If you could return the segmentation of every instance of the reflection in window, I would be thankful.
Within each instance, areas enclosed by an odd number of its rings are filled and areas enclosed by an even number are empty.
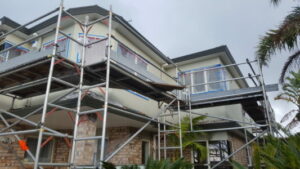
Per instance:
[[[192,94],[207,92],[214,91],[222,91],[226,90],[226,82],[224,82],[225,78],[225,74],[224,69],[213,69],[209,70],[198,69],[194,70],[185,72],[184,73],[179,75],[180,81],[187,86],[191,85],[192,86],[191,90]],[[210,68],[216,67],[220,67],[222,65],[217,65]],[[217,81],[222,81],[220,82]]]
[[[133,52],[133,51],[129,49],[125,46],[122,44],[118,43],[117,52],[117,56],[121,56],[126,58],[126,60],[132,63],[137,65],[139,67],[144,70],[147,70],[148,63],[141,57]]]
[[[52,155],[53,151],[53,147],[54,147],[53,141],[50,141],[41,148],[40,153],[40,162],[51,162]],[[36,152],[36,151],[38,140],[37,138],[28,138],[27,140],[27,144],[29,148],[29,149],[34,155]],[[32,158],[26,153],[25,154],[25,160],[29,162],[33,162]],[[46,140],[41,141],[43,142]]]
[[[230,153],[230,147],[228,141],[224,140],[220,141],[213,141],[209,142],[209,158],[210,162],[218,162],[224,160]]]
[[[193,151],[193,157],[194,161],[195,169],[206,169],[208,168],[208,164],[212,165],[225,159],[231,153],[229,141],[225,140],[221,140],[217,141],[213,141],[203,142],[199,142],[199,144],[200,144],[207,148],[208,154],[204,156],[208,157],[202,161],[201,158],[203,155],[200,151],[196,150]],[[221,166],[217,168],[224,168],[222,167],[229,168],[227,167],[226,167],[228,163],[225,163]]]

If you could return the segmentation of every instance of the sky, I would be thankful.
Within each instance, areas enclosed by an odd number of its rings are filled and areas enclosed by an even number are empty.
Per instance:
[[[122,16],[127,20],[143,35],[168,57],[172,58],[216,47],[222,45],[227,45],[237,63],[243,62],[248,58],[251,60],[255,59],[255,51],[260,37],[268,30],[277,27],[288,13],[292,10],[294,6],[298,5],[300,1],[289,0],[285,0],[278,6],[271,5],[270,0],[170,0],[65,0],[64,3],[67,8],[92,5],[96,4],[107,9],[112,5],[113,11]],[[55,8],[59,5],[59,0],[8,0],[0,0],[1,4],[0,9],[0,16],[6,16],[22,24],[23,24]],[[278,82],[280,71],[289,53],[284,52],[276,54],[269,66],[263,68],[264,77],[267,84],[273,84]],[[275,111],[278,122],[286,111],[293,108],[291,104],[280,101],[274,101],[274,97],[279,93],[277,92],[268,93],[272,106]],[[249,69],[241,68],[244,75],[247,75]]]

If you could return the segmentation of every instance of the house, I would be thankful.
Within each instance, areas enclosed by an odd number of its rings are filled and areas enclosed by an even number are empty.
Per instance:
[[[143,165],[149,157],[159,159],[165,151],[174,151],[163,145],[164,140],[161,131],[157,132],[158,128],[166,132],[165,126],[180,123],[180,118],[190,114],[193,118],[204,114],[208,117],[198,124],[208,134],[198,140],[208,151],[208,157],[206,161],[199,161],[200,153],[189,149],[183,150],[185,158],[195,164],[196,168],[209,168],[225,159],[222,168],[230,168],[227,157],[255,136],[251,128],[255,125],[262,129],[266,128],[267,115],[264,111],[260,102],[264,100],[261,86],[250,87],[226,46],[222,46],[204,51],[172,59],[168,58],[144,37],[123,18],[115,14],[111,16],[111,23],[107,16],[110,12],[98,6],[88,6],[68,9],[62,12],[61,22],[57,21],[57,16],[45,20],[30,27],[22,27],[17,23],[6,17],[1,18],[0,30],[4,36],[0,45],[0,109],[2,122],[0,129],[0,152],[0,168],[33,168],[37,149],[40,149],[38,165],[46,168],[93,167],[98,166],[102,150],[104,154],[103,159],[118,165],[138,164]],[[250,160],[251,148],[247,147],[230,158],[246,165],[251,164]],[[108,90],[105,86],[108,63],[108,51],[111,58],[110,73],[110,86]],[[45,93],[48,82],[52,58],[54,66],[49,95]],[[37,147],[39,133],[43,133],[41,145]],[[106,127],[103,127],[105,118],[104,110],[108,110]],[[168,111],[172,115],[167,117],[159,115]],[[186,112],[184,116],[176,116],[176,110],[178,114]],[[58,37],[54,31],[61,30]],[[104,140],[104,151],[100,148]],[[44,104],[49,109],[42,109]],[[103,128],[108,132],[103,135]],[[107,42],[111,44],[108,50]],[[78,85],[81,81],[82,76],[82,86]],[[53,49],[57,50],[53,56]],[[83,70],[85,75],[80,75]],[[83,60],[84,66],[80,65]]]

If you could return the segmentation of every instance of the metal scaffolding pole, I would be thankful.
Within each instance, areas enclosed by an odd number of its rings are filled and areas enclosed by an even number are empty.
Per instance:
[[[236,120],[228,118],[215,116],[201,113],[195,112],[191,112],[192,114],[204,116],[218,119],[223,120],[225,120],[239,123],[251,125],[256,126],[260,126],[258,124],[247,122],[242,121],[238,120]]]
[[[182,159],[183,155],[182,143],[183,145],[182,140],[182,132],[181,121],[181,117],[180,104],[180,100],[177,100],[178,114],[178,118],[179,132],[179,142],[180,146],[179,144],[180,148],[180,156]]]
[[[245,144],[229,155],[221,161],[216,164],[212,167],[211,168],[211,169],[215,169],[216,168],[224,162],[226,161],[234,155],[239,152],[245,148],[260,137],[264,135],[267,131],[266,129],[265,131],[264,131],[254,138]]]
[[[109,83],[110,77],[110,73],[111,55],[111,42],[112,24],[112,6],[110,6],[109,16],[108,31],[108,35],[107,54],[107,61],[106,80],[105,92],[104,107],[103,119],[102,128],[102,138],[101,142],[100,159],[100,169],[103,169],[102,164],[101,162],[104,161],[105,155],[105,142],[107,122],[108,104],[109,91],[109,87],[110,81]]]
[[[85,59],[86,49],[84,46],[87,42],[87,26],[84,26],[83,31],[83,40],[81,56],[80,61],[81,66],[80,67],[80,77],[78,93],[77,104],[75,121],[74,125],[73,138],[71,154],[71,158],[70,162],[72,167],[75,166],[75,156],[77,140],[78,125],[81,111],[82,90],[83,86],[84,67],[85,63]],[[87,23],[89,22],[89,18],[87,16],[85,19],[85,23]]]
[[[51,85],[53,74],[55,62],[55,58],[57,53],[58,45],[57,46],[58,41],[59,31],[61,22],[61,18],[63,10],[63,0],[61,0],[58,16],[56,28],[54,44],[55,45],[53,51],[50,64],[48,80],[46,90],[44,103],[42,115],[40,125],[40,129],[38,139],[36,152],[34,165],[34,169],[38,169],[39,163],[39,159],[43,134],[45,127],[44,125],[47,111],[48,103],[48,99],[51,89]]]
[[[10,134],[14,135],[15,138],[19,141],[22,139],[16,134],[25,134],[25,132],[23,133],[18,133],[12,129],[9,130],[11,131]],[[9,124],[6,119],[5,119],[1,113],[0,112],[0,117],[3,122],[5,125],[5,126],[9,126]],[[33,154],[30,150],[26,150],[26,152],[30,157],[34,162],[35,160],[35,158]],[[38,132],[38,129],[32,129],[34,130],[29,131],[31,130],[27,130],[28,132],[26,133],[33,133]],[[0,133],[0,137],[1,135],[3,133]],[[42,169],[41,166],[40,168]]]
[[[261,85],[263,93],[264,101],[264,108],[267,116],[269,128],[270,133],[273,137],[272,121],[271,120],[270,114],[270,110],[268,104],[268,99],[266,93],[264,78],[262,68],[262,66],[259,58],[257,58],[258,63],[258,67],[260,76],[259,75],[260,79]]]
[[[252,165],[252,160],[249,146],[247,146],[246,149],[247,156],[248,160],[247,159],[248,165],[248,167],[251,167]],[[245,140],[246,144],[248,142],[248,138],[247,129],[245,128],[243,130],[244,132]],[[246,121],[244,120],[245,118],[245,112],[243,112],[243,121]]]

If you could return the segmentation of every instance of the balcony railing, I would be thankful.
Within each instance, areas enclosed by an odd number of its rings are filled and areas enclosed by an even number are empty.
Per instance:
[[[236,64],[222,65],[220,64],[204,68],[196,69],[180,73],[179,78],[181,82],[188,87],[181,93],[182,97],[188,99],[193,96],[198,97],[195,95],[201,95],[209,93],[216,92],[226,91],[245,88],[249,88],[247,81],[248,80],[252,81],[254,85],[251,86],[260,86],[261,82],[258,76],[252,67],[251,63],[257,62],[256,60],[252,61],[247,61],[242,63]],[[239,65],[249,65],[250,69],[251,69],[253,74],[249,73],[248,76],[240,76],[236,77],[237,72],[236,72]]]

